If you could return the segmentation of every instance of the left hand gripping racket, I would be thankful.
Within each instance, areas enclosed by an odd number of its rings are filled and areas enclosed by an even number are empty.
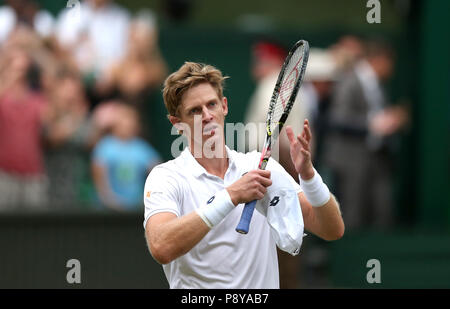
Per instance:
[[[306,68],[309,54],[309,46],[308,42],[304,40],[299,40],[290,50],[285,60],[278,77],[270,102],[266,123],[266,136],[264,145],[258,167],[260,169],[265,169],[271,154],[272,147],[275,143],[292,108],[301,85]],[[251,220],[257,200],[245,204],[239,223],[235,230],[243,235],[248,233]]]

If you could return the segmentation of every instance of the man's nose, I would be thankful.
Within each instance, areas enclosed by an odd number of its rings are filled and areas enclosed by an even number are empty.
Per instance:
[[[207,121],[212,120],[212,115],[206,106],[204,106],[202,110],[202,119],[203,121]]]

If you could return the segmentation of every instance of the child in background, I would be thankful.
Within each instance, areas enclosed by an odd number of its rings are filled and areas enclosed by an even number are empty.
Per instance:
[[[92,164],[92,168],[93,178],[99,199],[102,204],[112,209],[130,211],[140,209],[142,202],[142,197],[145,180],[148,174],[154,166],[160,163],[160,156],[155,149],[138,135],[140,130],[139,117],[137,112],[133,107],[123,104],[114,105],[115,115],[111,130],[111,134],[106,135],[98,142],[93,151]]]

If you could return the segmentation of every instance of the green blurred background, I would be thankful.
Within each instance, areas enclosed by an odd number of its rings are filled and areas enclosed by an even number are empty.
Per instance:
[[[170,19],[164,10],[166,1],[119,0],[115,1],[134,12],[142,8],[150,8],[157,14],[160,27],[160,47],[171,72],[187,60],[205,62],[215,65],[231,78],[227,81],[225,94],[229,99],[231,109],[228,122],[242,122],[247,103],[255,86],[250,75],[250,47],[254,38],[261,34],[275,38],[289,46],[300,38],[308,40],[313,47],[328,47],[344,34],[355,34],[370,37],[383,37],[391,42],[397,53],[396,73],[389,85],[389,94],[394,101],[408,100],[412,108],[412,127],[402,138],[396,161],[395,197],[398,228],[388,232],[371,231],[349,232],[338,242],[324,243],[311,235],[304,240],[305,251],[318,246],[326,251],[326,262],[316,267],[303,268],[299,276],[305,287],[360,288],[450,288],[450,38],[450,0],[381,0],[381,24],[367,24],[366,19],[367,9],[365,0],[319,0],[313,1],[291,0],[270,1],[264,0],[192,1],[192,8],[186,20],[177,22]],[[142,225],[143,213],[123,215],[99,212],[88,213],[14,214],[0,216],[0,288],[168,288],[161,266],[154,262],[147,250]],[[146,116],[149,123],[158,128],[151,141],[167,160],[171,158],[170,144],[177,137],[170,135],[171,126],[165,117],[166,112],[160,94],[156,94]],[[79,259],[82,266],[82,284],[72,286],[66,282],[66,262],[73,258]],[[381,284],[368,284],[366,279],[368,259],[378,259],[381,264]],[[55,15],[66,6],[66,1],[41,0],[41,4]]]

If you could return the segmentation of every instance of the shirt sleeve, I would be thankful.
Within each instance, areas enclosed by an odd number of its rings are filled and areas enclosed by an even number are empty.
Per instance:
[[[178,218],[180,215],[180,208],[179,210],[181,192],[179,183],[176,179],[176,174],[173,172],[161,166],[156,166],[151,172],[147,178],[144,190],[144,221],[143,225],[145,230],[145,228],[147,221],[152,215],[163,212],[169,212],[174,213]]]
[[[273,170],[278,171],[285,177],[289,180],[295,190],[297,194],[303,191],[301,188],[301,187],[293,178],[277,161],[272,158],[270,158],[266,169],[269,170]]]
[[[145,147],[145,151],[147,166],[153,166],[157,164],[157,163],[161,161],[161,158],[159,154],[156,150],[156,149],[151,146],[150,144],[146,144]]]
[[[106,137],[102,139],[101,139],[94,148],[92,152],[92,161],[93,161],[98,164],[104,164],[106,160],[108,151],[107,152],[108,144],[108,138]]]

